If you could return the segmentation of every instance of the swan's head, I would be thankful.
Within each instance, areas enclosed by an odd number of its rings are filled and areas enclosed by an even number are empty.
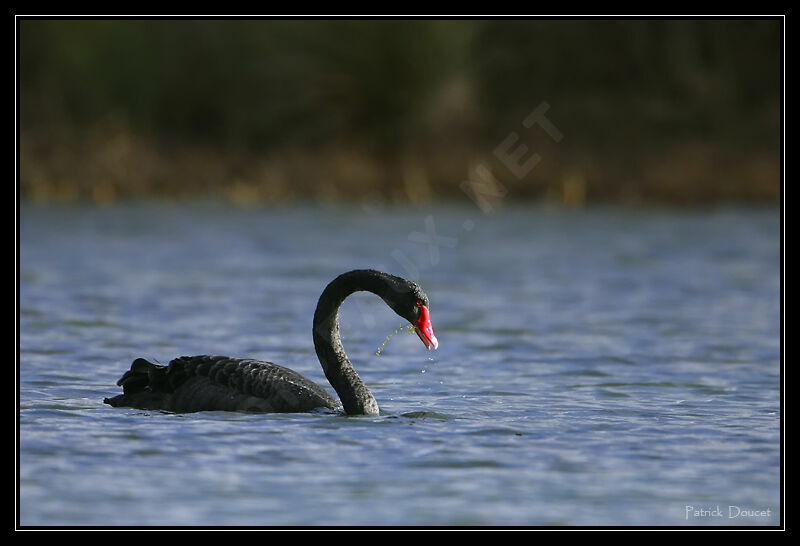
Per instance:
[[[397,281],[390,294],[383,299],[398,315],[407,320],[413,325],[415,331],[429,351],[431,347],[438,349],[438,341],[434,333],[430,318],[429,299],[418,283],[395,277]]]

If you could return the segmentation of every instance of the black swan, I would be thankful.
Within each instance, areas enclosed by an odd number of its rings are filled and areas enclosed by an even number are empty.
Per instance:
[[[418,284],[399,277],[373,270],[354,270],[341,275],[328,284],[319,299],[313,319],[313,339],[317,355],[328,380],[340,397],[341,403],[316,384],[290,369],[269,362],[207,355],[175,358],[166,366],[153,364],[142,358],[137,358],[116,385],[123,386],[123,394],[103,400],[110,406],[169,411],[179,413],[212,410],[266,412],[306,412],[322,408],[341,410],[353,415],[378,415],[379,409],[376,401],[351,364],[342,346],[339,333],[338,310],[345,298],[357,291],[368,291],[380,296],[391,309],[414,325],[415,331],[428,349],[439,347],[430,320],[428,298]]]

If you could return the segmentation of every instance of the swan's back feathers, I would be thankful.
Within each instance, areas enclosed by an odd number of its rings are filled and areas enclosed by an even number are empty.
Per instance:
[[[238,359],[221,356],[202,355],[176,358],[166,366],[153,364],[142,358],[136,359],[117,384],[123,388],[123,394],[112,398],[108,398],[104,401],[113,406],[131,407],[179,412],[189,412],[211,410],[273,412],[305,412],[320,408],[340,409],[340,404],[323,389],[294,371],[272,363],[246,359]]]

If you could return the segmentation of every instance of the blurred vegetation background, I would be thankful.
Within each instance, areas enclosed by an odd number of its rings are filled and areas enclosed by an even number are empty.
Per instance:
[[[245,205],[266,203],[360,201],[414,204],[467,199],[460,186],[485,164],[511,200],[543,200],[573,205],[595,202],[692,204],[715,202],[778,202],[780,191],[782,24],[781,19],[701,20],[90,20],[18,19],[19,158],[20,195],[26,200],[106,203],[121,199],[222,199]],[[527,150],[520,163],[536,152],[542,159],[525,176],[515,176],[493,152],[513,131]],[[550,106],[545,115],[564,136],[558,143],[538,126],[527,128],[521,122],[544,101]]]

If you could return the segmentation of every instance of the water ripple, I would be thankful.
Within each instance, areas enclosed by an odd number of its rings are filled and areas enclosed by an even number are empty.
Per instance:
[[[776,211],[738,209],[688,212],[615,210],[564,211],[511,207],[493,216],[465,207],[371,211],[313,208],[237,210],[207,205],[172,206],[140,204],[93,208],[22,207],[20,216],[19,403],[19,515],[23,525],[686,525],[685,505],[736,505],[780,512],[780,228]],[[351,417],[338,413],[267,415],[208,412],[187,415],[107,407],[101,400],[120,391],[114,382],[139,355],[163,363],[180,354],[226,354],[277,361],[328,387],[311,341],[311,318],[322,286],[345,268],[374,267],[409,276],[394,258],[402,253],[427,291],[441,348],[424,352],[415,336],[395,335],[377,358],[375,348],[398,326],[397,318],[371,294],[346,301],[340,322],[347,352],[382,407],[379,417]],[[441,233],[458,239],[455,247],[441,248],[439,263],[431,264],[428,249],[407,239],[432,214]],[[689,521],[693,524],[777,524],[777,517],[756,521]],[[464,219],[473,219],[476,229],[463,233]]]

